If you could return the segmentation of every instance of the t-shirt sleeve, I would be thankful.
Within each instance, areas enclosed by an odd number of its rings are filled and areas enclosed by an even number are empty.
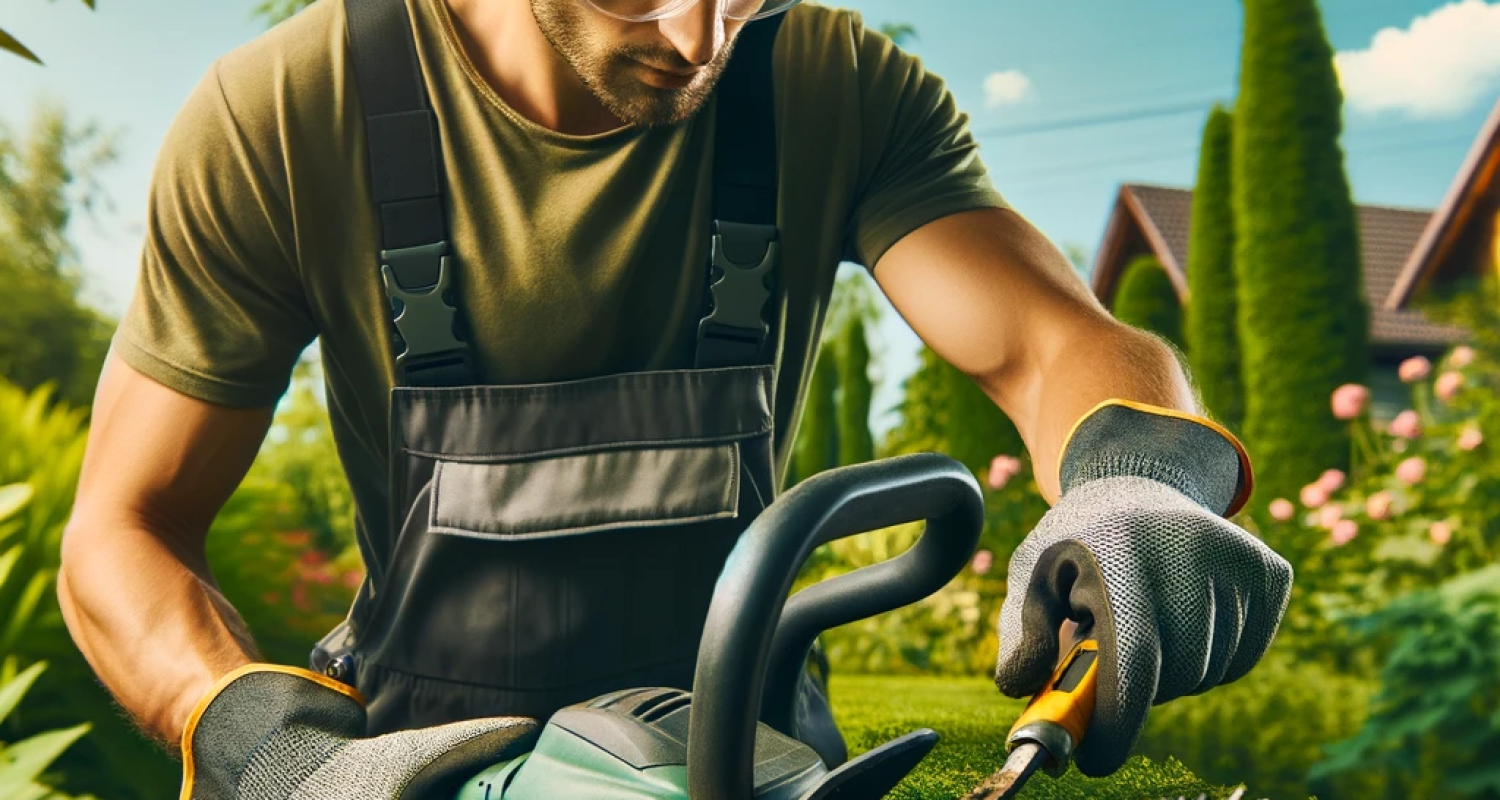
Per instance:
[[[859,14],[851,12],[861,109],[861,160],[848,244],[850,258],[872,269],[882,255],[902,237],[930,222],[961,211],[1007,205],[990,180],[968,126],[968,115],[959,109],[944,80],[924,68],[919,59],[899,49],[887,35],[866,29]]]
[[[223,90],[215,63],[198,83],[171,124],[155,165],[149,191],[146,233],[135,292],[113,340],[114,350],[132,367],[176,391],[216,404],[240,407],[262,407],[275,404],[287,389],[295,363],[317,334],[298,268],[285,177],[277,173],[281,159],[265,155],[277,147],[273,114],[260,109],[236,115]]]

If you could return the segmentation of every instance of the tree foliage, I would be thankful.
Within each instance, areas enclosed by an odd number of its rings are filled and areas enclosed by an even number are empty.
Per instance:
[[[252,18],[260,18],[268,27],[273,26],[289,18],[299,11],[312,4],[313,0],[261,0],[253,8],[251,12]]]
[[[917,38],[917,33],[915,27],[908,23],[888,23],[880,26],[878,30],[889,38],[899,46]]]
[[[793,472],[797,481],[805,480],[823,471],[837,466],[839,453],[837,396],[838,388],[838,355],[835,341],[825,341],[819,348],[793,447]]]
[[[904,384],[904,396],[899,409],[901,421],[887,436],[881,449],[884,456],[923,451],[941,452],[959,461],[977,474],[986,468],[997,454],[1018,455],[1025,449],[1019,433],[1009,418],[969,376],[950,364],[929,347],[923,347],[919,356],[919,366]]]
[[[1357,222],[1340,146],[1342,97],[1334,67],[1333,53],[1315,0],[1246,0],[1239,91],[1233,118],[1232,168],[1237,299],[1246,395],[1245,439],[1258,465],[1258,496],[1286,496],[1327,468],[1348,465],[1349,435],[1333,418],[1327,399],[1339,384],[1366,381],[1369,309],[1365,305]]]
[[[1145,254],[1135,258],[1125,268],[1113,305],[1113,312],[1117,319],[1130,325],[1162,336],[1180,349],[1184,349],[1183,334],[1183,311],[1175,287],[1161,263],[1153,255]]]
[[[115,323],[81,301],[82,274],[77,253],[66,232],[76,209],[91,212],[101,195],[93,174],[116,158],[114,139],[92,124],[75,128],[59,106],[47,102],[40,106],[25,138],[0,124],[0,282],[6,289],[5,313],[0,314],[0,376],[28,390],[50,383],[56,387],[59,400],[85,406],[91,399]]]
[[[1234,264],[1234,221],[1231,193],[1232,117],[1229,111],[1217,104],[1210,114],[1204,130],[1192,207],[1187,276],[1190,300],[1185,309],[1185,339],[1188,359],[1204,405],[1218,421],[1237,433],[1242,427],[1244,416],[1244,389],[1239,344]]]
[[[847,465],[867,462],[874,459],[873,438],[870,429],[870,415],[873,387],[870,377],[870,352],[866,336],[866,325],[863,319],[852,317],[844,325],[838,338],[839,372],[838,432],[839,465]]]
[[[38,64],[42,63],[41,59],[33,52],[4,30],[0,28],[0,50],[7,51]],[[81,0],[90,9],[95,9],[95,0]]]
[[[266,441],[250,471],[247,481],[286,486],[292,497],[292,512],[286,521],[295,529],[307,533],[314,548],[323,553],[341,553],[354,544],[354,506],[352,494],[340,461],[327,410],[320,398],[324,384],[319,360],[306,356],[296,367],[288,392],[277,412]]]

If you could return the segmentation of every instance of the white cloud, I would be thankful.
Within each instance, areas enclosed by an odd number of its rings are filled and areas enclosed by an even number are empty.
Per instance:
[[[1463,113],[1481,101],[1492,102],[1500,85],[1500,2],[1489,4],[1480,0],[1462,0],[1444,6],[1414,20],[1408,29],[1387,28],[1378,32],[1367,49],[1337,53],[1335,60],[1346,101],[1353,109],[1366,112],[1399,111],[1417,117],[1437,117]]]
[[[1016,69],[1002,72],[996,72],[989,75],[984,81],[985,107],[992,109],[1019,102],[1029,96],[1032,86],[1030,79]]]

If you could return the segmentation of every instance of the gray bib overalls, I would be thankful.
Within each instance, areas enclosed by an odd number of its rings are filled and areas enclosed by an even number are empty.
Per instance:
[[[365,115],[375,199],[383,233],[380,263],[395,322],[399,384],[392,392],[390,423],[390,553],[371,568],[346,619],[313,649],[311,667],[355,686],[368,700],[371,734],[485,716],[518,715],[545,719],[558,709],[623,687],[691,687],[700,637],[714,584],[737,537],[775,495],[773,429],[775,332],[762,316],[777,286],[776,165],[770,54],[781,16],[748,23],[717,89],[713,251],[705,254],[705,313],[698,325],[695,362],[677,370],[627,373],[559,383],[510,386],[481,384],[467,349],[452,280],[457,264],[445,237],[439,133],[427,100],[405,0],[346,0],[351,53]],[[793,731],[833,768],[847,757],[828,708],[824,684],[805,674]]]

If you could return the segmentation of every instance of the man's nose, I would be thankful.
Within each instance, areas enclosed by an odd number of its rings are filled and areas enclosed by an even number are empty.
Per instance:
[[[678,52],[684,60],[696,67],[708,65],[726,41],[723,13],[721,7],[726,0],[699,0],[683,13],[660,22],[662,34]]]

